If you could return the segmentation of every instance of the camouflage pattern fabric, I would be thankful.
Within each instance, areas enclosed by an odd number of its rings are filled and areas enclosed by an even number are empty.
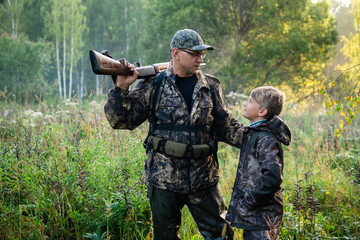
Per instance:
[[[176,48],[183,49],[187,49],[195,51],[209,50],[213,50],[214,48],[213,47],[209,45],[205,45],[201,37],[196,31],[189,29],[184,29],[176,32],[170,44],[170,49]]]
[[[270,231],[252,231],[244,230],[243,235],[243,240],[270,240],[268,239],[274,240],[274,239],[278,240],[279,238],[279,232],[275,233],[275,235]],[[270,236],[272,237],[269,237]]]
[[[212,76],[201,72],[197,75],[198,79],[192,96],[193,106],[190,115],[184,99],[178,90],[175,83],[175,77],[170,66],[167,71],[164,85],[158,110],[155,114],[158,124],[201,126],[208,126],[206,131],[202,132],[186,132],[159,130],[154,130],[154,136],[168,140],[186,144],[206,144],[213,140],[216,131],[218,139],[237,147],[240,147],[243,134],[243,124],[233,118],[231,114],[225,107],[222,97],[221,88],[219,80]],[[219,180],[218,164],[213,155],[202,159],[191,159],[171,157],[157,152],[152,149],[149,149],[145,163],[143,175],[144,179],[152,186],[158,188],[186,194],[195,194],[203,191],[217,184]],[[140,80],[133,90],[130,91],[116,87],[111,89],[108,95],[108,100],[104,107],[106,116],[111,126],[116,129],[133,129],[149,119],[150,115],[151,97],[153,93],[155,76],[154,78]]]
[[[244,135],[237,172],[229,207],[226,219],[231,222],[232,226],[252,231],[266,230],[270,228],[267,223],[268,220],[279,227],[283,214],[283,197],[281,192],[281,188],[283,167],[283,157],[282,144],[289,145],[291,138],[291,134],[287,125],[279,118],[275,116],[270,121],[249,127]],[[262,131],[266,131],[269,133],[260,137]],[[257,141],[250,141],[254,136]]]

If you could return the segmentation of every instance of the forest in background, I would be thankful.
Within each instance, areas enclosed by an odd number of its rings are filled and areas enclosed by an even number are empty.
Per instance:
[[[91,70],[89,60],[89,49],[100,51],[106,48],[114,58],[125,58],[144,65],[170,61],[169,44],[174,33],[179,29],[192,28],[201,34],[206,43],[215,46],[215,50],[208,53],[206,71],[219,77],[226,92],[247,93],[253,87],[266,84],[289,87],[297,101],[307,97],[326,81],[338,77],[338,72],[356,64],[356,51],[350,41],[356,41],[358,34],[355,29],[358,24],[356,11],[358,7],[357,0],[351,5],[342,5],[338,0],[313,2],[310,0],[292,1],[270,0],[230,1],[220,0],[214,1],[166,0],[106,0],[101,2],[90,0],[2,0],[0,4],[1,33],[0,42],[0,90],[15,97],[20,102],[36,102],[35,94],[39,98],[56,98],[61,99],[82,98],[93,93],[98,94],[104,93],[112,84],[104,82],[104,76],[94,76]],[[310,84],[306,89],[303,83]]]
[[[44,100],[55,104],[65,99],[76,100],[106,93],[113,83],[107,77],[93,74],[89,59],[89,50],[101,51],[106,48],[115,59],[125,58],[131,62],[138,62],[142,65],[148,65],[159,62],[166,62],[170,60],[169,44],[174,33],[179,29],[192,28],[200,33],[205,42],[215,47],[215,51],[208,51],[206,72],[215,75],[221,80],[224,93],[234,98],[248,94],[252,88],[262,85],[271,85],[281,88],[288,96],[288,106],[298,108],[303,103],[310,102],[320,94],[327,107],[336,109],[349,124],[359,111],[357,102],[359,91],[358,76],[360,7],[358,0],[346,4],[338,0],[325,1],[297,0],[286,1],[280,0],[220,0],[212,1],[200,0],[196,1],[184,0],[105,0],[100,3],[94,0],[1,0],[0,5],[0,101],[14,100],[24,105]]]
[[[200,0],[196,1],[180,0],[0,0],[0,239],[151,239],[153,235],[149,204],[146,198],[146,187],[140,178],[145,155],[142,143],[147,131],[144,125],[134,131],[115,131],[110,128],[103,113],[103,107],[107,92],[113,85],[111,78],[94,74],[90,67],[89,50],[107,49],[115,59],[123,58],[146,65],[170,60],[169,42],[178,29],[191,28],[199,32],[206,43],[214,46],[216,50],[207,52],[205,71],[218,77],[221,81],[225,99],[235,117],[246,123],[241,117],[242,103],[252,88],[262,85],[273,85],[286,93],[286,108],[281,116],[291,127],[293,138],[292,144],[284,150],[286,158],[284,177],[285,213],[280,235],[283,239],[358,239],[360,235],[360,210],[359,107],[360,103],[359,88],[360,0],[354,0],[348,5],[336,0],[324,1],[298,0]],[[219,150],[221,185],[228,203],[238,159],[238,150],[221,144]],[[183,239],[202,239],[186,207],[180,234]],[[241,239],[241,231],[236,231],[236,239]]]

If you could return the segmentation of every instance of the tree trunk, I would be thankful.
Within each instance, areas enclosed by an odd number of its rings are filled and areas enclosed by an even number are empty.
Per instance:
[[[80,84],[80,99],[84,98],[83,97],[84,81],[84,71],[83,56],[81,59],[81,69]]]
[[[69,99],[71,99],[72,84],[72,80],[73,74],[72,76],[73,64],[74,46],[74,17],[73,0],[72,2],[71,9],[72,13],[71,18],[72,18],[71,23],[71,51],[70,62],[69,79]]]
[[[59,93],[61,99],[62,97],[62,89],[61,78],[60,65],[59,46],[59,41],[57,36],[56,39],[56,58],[57,72],[59,88]]]
[[[129,50],[129,39],[128,35],[129,37],[128,30],[128,2],[126,2],[126,4],[124,8],[124,12],[125,26],[126,41],[125,44],[126,54],[128,54]]]
[[[100,93],[100,76],[98,75],[96,75],[96,95],[99,95]]]
[[[59,47],[59,40],[57,34],[56,36],[56,55],[56,60],[57,72],[59,88],[59,95],[61,99],[62,97],[62,88],[61,79],[60,64]],[[56,4],[55,0],[53,1],[54,5],[54,24],[55,29],[60,29],[58,28],[57,15]]]
[[[12,36],[14,36],[14,25],[15,23],[14,18],[14,14],[11,10],[10,12],[11,19],[12,29]],[[11,4],[10,0],[7,1],[10,9],[11,9]]]
[[[64,99],[66,99],[66,20],[65,7],[63,4],[63,24],[64,22],[63,31],[63,83]]]

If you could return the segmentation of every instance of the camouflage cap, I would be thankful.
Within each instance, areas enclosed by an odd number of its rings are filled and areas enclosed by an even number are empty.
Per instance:
[[[197,51],[207,50],[211,50],[215,49],[213,47],[209,45],[205,45],[202,39],[199,34],[195,31],[190,29],[184,29],[176,32],[170,44],[170,48],[171,50],[174,48],[187,49]]]

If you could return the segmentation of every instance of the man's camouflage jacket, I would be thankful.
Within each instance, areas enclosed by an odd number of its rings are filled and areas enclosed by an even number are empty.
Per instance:
[[[200,132],[161,130],[154,130],[152,135],[168,140],[188,144],[206,144],[214,139],[215,134],[219,140],[240,148],[243,132],[243,124],[233,118],[231,113],[225,107],[222,97],[220,81],[213,76],[201,72],[197,75],[198,79],[192,97],[193,104],[190,114],[184,99],[178,89],[175,82],[175,76],[170,67],[166,72],[166,77],[158,108],[155,113],[157,124],[205,126],[207,130]],[[202,192],[217,184],[219,180],[218,163],[216,158],[212,155],[202,159],[178,158],[166,155],[151,149],[147,152],[143,176],[150,186],[180,193],[190,194]],[[104,107],[106,116],[112,128],[117,129],[134,129],[150,118],[151,99],[154,92],[154,81],[156,77],[141,79],[131,91],[116,87],[110,90],[107,102]]]

